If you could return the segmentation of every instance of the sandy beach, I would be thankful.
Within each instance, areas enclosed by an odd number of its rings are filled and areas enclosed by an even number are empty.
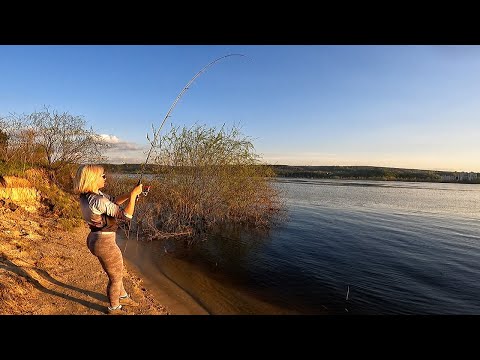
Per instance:
[[[50,216],[43,214],[32,206],[26,207],[4,200],[0,207],[0,315],[103,315],[107,313],[106,287],[108,279],[96,257],[89,252],[85,242],[89,229],[85,224],[70,231],[63,230],[59,225],[59,218],[53,214]],[[172,312],[157,301],[155,297],[146,287],[142,279],[124,263],[124,283],[126,289],[138,303],[138,307],[124,307],[124,315],[168,315]]]

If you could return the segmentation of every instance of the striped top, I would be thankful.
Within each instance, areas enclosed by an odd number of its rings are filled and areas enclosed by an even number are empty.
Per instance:
[[[115,203],[115,197],[103,193],[99,190],[98,194],[91,192],[80,194],[80,206],[82,215],[92,231],[113,232],[117,230],[118,226],[117,219],[124,222],[129,220],[133,217],[127,214],[121,206]]]

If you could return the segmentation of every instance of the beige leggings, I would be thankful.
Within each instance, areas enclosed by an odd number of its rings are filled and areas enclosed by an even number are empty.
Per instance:
[[[87,238],[87,245],[91,253],[98,258],[103,269],[108,276],[107,293],[108,299],[111,307],[115,307],[119,305],[119,296],[126,294],[123,283],[123,257],[120,249],[116,243],[116,233],[90,232]]]

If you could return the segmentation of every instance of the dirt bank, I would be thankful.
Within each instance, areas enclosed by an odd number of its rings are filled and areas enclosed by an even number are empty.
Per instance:
[[[4,199],[0,204],[0,315],[21,315],[26,314],[49,315],[104,315],[108,304],[106,294],[107,277],[96,258],[87,249],[85,240],[89,230],[85,225],[69,231],[62,230],[59,224],[59,218],[53,213],[32,207],[31,202],[27,207],[15,203],[10,199]],[[138,307],[125,308],[124,315],[168,315],[167,309],[157,302],[149,290],[144,287],[142,279],[130,272],[125,265],[124,282],[126,289],[139,304]]]

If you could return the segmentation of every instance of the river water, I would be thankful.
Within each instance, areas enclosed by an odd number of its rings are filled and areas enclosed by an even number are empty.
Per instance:
[[[242,228],[218,228],[206,241],[190,246],[179,243],[119,239],[119,244],[129,262],[136,266],[150,288],[154,288],[160,300],[181,314],[338,314],[480,314],[480,185],[472,184],[365,181],[290,179],[279,178],[273,184],[281,190],[286,204],[287,219],[265,234]]]

